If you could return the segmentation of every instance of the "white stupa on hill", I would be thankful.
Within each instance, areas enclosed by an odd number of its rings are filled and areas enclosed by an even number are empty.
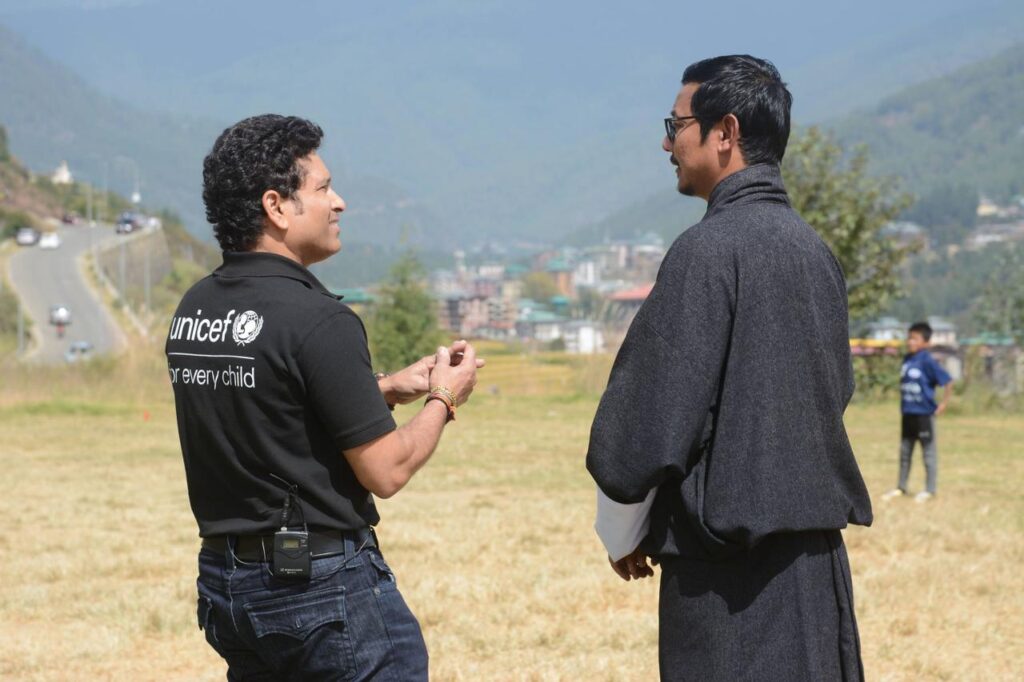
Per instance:
[[[74,180],[66,161],[62,161],[51,177],[53,184],[60,185],[68,185],[73,184]]]

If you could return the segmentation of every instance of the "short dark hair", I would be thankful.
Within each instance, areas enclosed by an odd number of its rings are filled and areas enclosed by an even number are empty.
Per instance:
[[[918,333],[921,335],[925,342],[929,342],[931,338],[933,331],[932,327],[926,322],[916,322],[909,327],[908,334],[913,333]]]
[[[713,126],[731,112],[738,119],[740,127],[740,150],[746,164],[767,163],[781,164],[789,138],[792,97],[775,66],[771,62],[746,55],[728,55],[702,60],[687,66],[682,79],[682,84],[696,83],[700,85],[692,96],[691,109],[699,124],[703,143]]]
[[[224,130],[203,162],[203,196],[207,219],[213,227],[215,237],[223,251],[247,251],[253,249],[263,232],[265,215],[261,197],[268,190],[276,190],[282,197],[290,198],[303,182],[306,170],[297,162],[318,149],[323,136],[321,128],[308,120],[292,116],[268,114],[247,118]]]

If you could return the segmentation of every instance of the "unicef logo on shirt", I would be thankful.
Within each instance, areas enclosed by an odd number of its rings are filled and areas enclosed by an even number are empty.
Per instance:
[[[238,345],[243,346],[249,344],[257,337],[261,330],[263,323],[263,318],[254,311],[249,310],[235,318],[232,328],[232,335],[234,340]]]
[[[916,380],[921,378],[922,374],[921,370],[917,368],[912,368],[906,373],[910,378]]]

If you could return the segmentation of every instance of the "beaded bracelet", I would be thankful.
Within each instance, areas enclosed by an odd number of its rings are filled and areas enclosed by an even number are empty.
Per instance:
[[[450,390],[445,389],[442,391],[436,388],[431,390],[424,404],[428,403],[432,400],[438,400],[445,404],[448,414],[446,422],[455,421],[456,409],[454,402],[448,397],[452,394]]]
[[[457,405],[457,398],[455,394],[448,388],[444,386],[438,385],[431,388],[430,393],[438,393],[442,394],[446,396],[453,407]]]

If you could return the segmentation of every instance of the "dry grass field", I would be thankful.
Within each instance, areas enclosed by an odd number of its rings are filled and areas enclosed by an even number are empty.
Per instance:
[[[397,498],[382,503],[381,539],[407,600],[422,622],[437,680],[656,680],[656,581],[624,584],[612,574],[592,529],[593,489],[582,463],[604,363],[563,364],[555,357],[493,356],[471,404],[462,410],[430,463]],[[155,352],[84,367],[44,369],[0,368],[0,452],[5,492],[0,501],[0,678],[7,680],[224,680],[224,665],[207,647],[195,624],[195,526],[188,507],[169,391]],[[875,525],[847,531],[867,673],[870,680],[1019,680],[1024,667],[1024,416],[955,411],[940,420],[940,497],[925,506],[906,499],[883,504],[879,499],[896,475],[897,407],[890,403],[852,406],[846,421],[876,505]],[[924,477],[918,458],[912,477],[916,490]]]

